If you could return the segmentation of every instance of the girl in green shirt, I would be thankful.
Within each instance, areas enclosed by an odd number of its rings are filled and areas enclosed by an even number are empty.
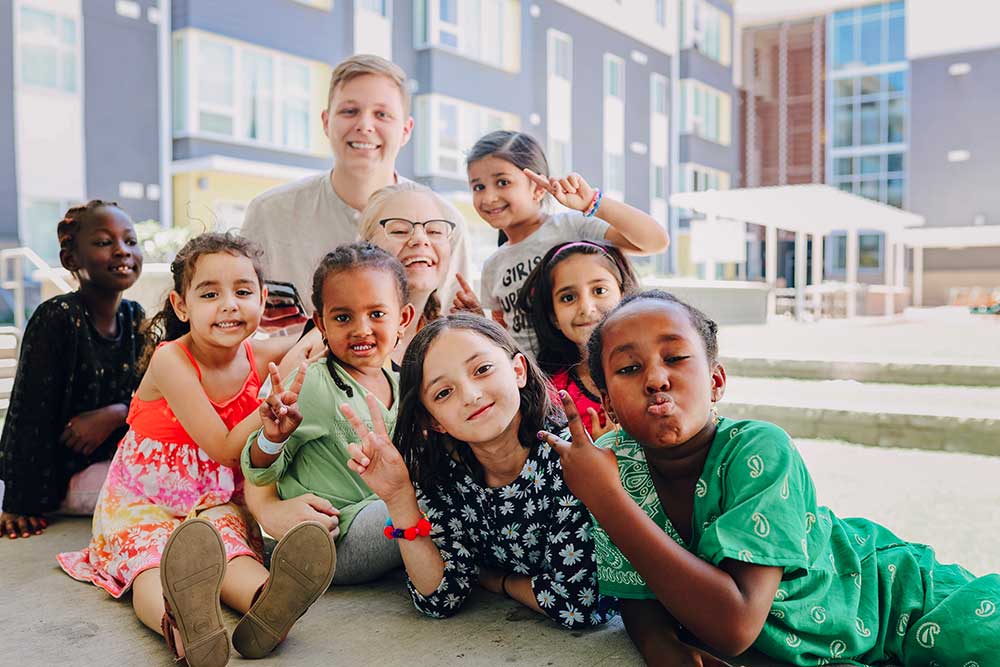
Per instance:
[[[608,413],[622,428],[592,444],[571,402],[562,397],[572,432],[572,445],[546,434],[561,455],[566,482],[600,523],[595,535],[601,592],[622,598],[621,612],[630,635],[647,660],[659,662],[680,652],[674,631],[679,624],[719,654],[736,655],[752,647],[773,658],[799,665],[849,664],[952,665],[983,667],[1000,663],[1000,574],[977,578],[960,566],[937,563],[931,547],[907,543],[880,525],[863,519],[841,519],[817,503],[812,480],[788,435],[772,423],[720,419],[713,408],[726,389],[726,372],[717,359],[716,325],[702,313],[663,291],[648,291],[626,299],[599,325],[589,342],[591,373]]]
[[[395,424],[398,399],[398,374],[390,368],[390,355],[414,316],[403,266],[394,256],[371,244],[362,242],[340,246],[325,256],[314,275],[312,296],[315,308],[313,318],[327,348],[326,357],[307,366],[295,413],[269,397],[272,409],[284,416],[281,442],[269,442],[260,431],[251,435],[240,460],[244,474],[249,483],[261,487],[277,483],[277,491],[282,500],[303,497],[312,508],[330,517],[328,525],[336,536],[337,568],[333,584],[356,584],[372,580],[402,564],[397,545],[382,534],[389,512],[358,474],[348,468],[347,444],[355,438],[353,429],[337,408],[346,402],[360,414],[367,414],[366,396],[373,395],[389,429]]]

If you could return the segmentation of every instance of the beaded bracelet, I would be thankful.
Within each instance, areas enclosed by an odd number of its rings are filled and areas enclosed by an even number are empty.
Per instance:
[[[421,519],[417,522],[416,526],[405,529],[394,528],[391,518],[388,518],[383,532],[387,539],[398,539],[402,538],[411,541],[415,540],[417,536],[429,536],[431,529],[431,524],[424,513]]]
[[[584,214],[587,217],[593,217],[596,213],[599,207],[603,197],[603,192],[599,189],[595,189],[595,192],[588,208]]]

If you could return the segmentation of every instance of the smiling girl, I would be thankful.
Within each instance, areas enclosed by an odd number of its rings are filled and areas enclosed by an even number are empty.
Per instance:
[[[0,534],[12,538],[40,534],[48,524],[46,514],[60,510],[91,514],[115,447],[123,435],[128,404],[140,378],[138,364],[144,344],[140,329],[145,314],[138,303],[122,298],[122,293],[135,283],[142,271],[143,257],[132,221],[115,203],[97,200],[69,209],[57,226],[61,263],[79,282],[79,290],[50,299],[37,307],[25,330],[9,408],[0,443],[0,477],[6,485],[0,518]]]

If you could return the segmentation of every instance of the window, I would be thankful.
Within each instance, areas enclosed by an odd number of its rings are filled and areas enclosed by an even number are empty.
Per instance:
[[[888,63],[900,63],[905,61],[905,15],[903,3],[894,2],[883,4],[867,5],[859,8],[837,11],[833,15],[828,34],[830,45],[829,53],[832,71],[876,66]]]
[[[698,192],[710,190],[729,190],[731,182],[729,173],[693,163],[686,163],[681,166],[681,178],[680,189],[684,192]]]
[[[572,42],[570,37],[552,30],[548,30],[549,48],[548,52],[549,56],[548,71],[550,76],[571,82],[572,80]]]
[[[604,96],[620,99],[624,100],[624,62],[621,58],[609,54],[605,54],[604,59]]]
[[[651,78],[651,91],[652,109],[653,113],[666,115],[668,114],[667,95],[667,83],[666,78],[661,75],[653,74]]]
[[[611,152],[605,152],[604,157],[604,189],[610,192],[620,193],[624,193],[625,187],[625,166],[624,155]]]
[[[695,80],[682,80],[681,85],[681,130],[724,145],[729,145],[731,138],[731,101],[729,95]]]
[[[417,158],[416,171],[418,176],[442,176],[465,180],[465,154],[480,137],[491,131],[500,129],[519,130],[519,120],[516,115],[499,111],[460,100],[435,94],[419,95],[414,101]]]
[[[867,154],[854,157],[834,157],[833,162],[833,171],[831,182],[842,190],[901,208],[904,203],[904,154],[900,152]]]
[[[547,159],[549,164],[550,172],[553,176],[561,177],[570,173],[572,169],[571,164],[571,151],[569,142],[554,139],[550,139],[547,154]]]
[[[859,235],[859,243],[858,266],[860,270],[876,271],[881,269],[882,243],[882,235],[878,233],[863,233]],[[845,271],[847,260],[847,238],[845,232],[833,233],[829,238],[830,245],[829,258],[831,268],[835,271]]]
[[[207,35],[196,31],[182,31],[173,38],[173,110],[175,134],[188,133],[295,150],[309,150],[312,142],[314,84],[312,68],[309,62],[277,52]]]
[[[74,93],[79,89],[79,41],[77,20],[30,7],[22,6],[19,13],[20,22],[18,28],[20,69],[20,85],[51,89]]]
[[[731,58],[731,17],[723,11],[704,0],[681,0],[682,4],[681,9],[682,13],[681,24],[682,29],[681,48],[693,48],[708,57],[724,65],[729,65]],[[657,23],[664,27],[666,19],[664,2],[657,2],[656,13]],[[661,21],[661,10],[664,16]]]
[[[662,27],[666,27],[666,0],[654,0],[655,22]]]
[[[376,14],[384,18],[389,18],[389,0],[358,0],[357,6],[365,10]]]
[[[520,29],[520,3],[515,0],[416,0],[414,30],[416,48],[441,47],[455,51],[462,55],[508,71],[519,71]]]
[[[666,199],[666,167],[662,165],[657,165],[653,164],[651,170],[651,175],[652,179],[651,188],[651,197],[655,199]]]

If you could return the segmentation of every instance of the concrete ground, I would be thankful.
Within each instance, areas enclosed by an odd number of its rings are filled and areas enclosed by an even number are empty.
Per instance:
[[[902,315],[891,318],[871,317],[847,319],[830,319],[813,322],[798,322],[788,319],[779,319],[765,325],[723,326],[720,330],[720,355],[727,357],[763,357],[822,360],[959,364],[982,364],[1000,366],[1000,316],[970,314],[966,308],[907,309]]]
[[[294,629],[289,638],[265,664],[327,665],[332,664],[436,665],[441,664],[493,665],[502,663],[532,665],[641,665],[619,621],[594,631],[570,632],[511,602],[478,590],[458,616],[444,621],[422,617],[413,609],[399,576],[368,587],[337,588],[323,596]],[[815,478],[819,499],[841,516],[866,516],[881,522],[906,539],[935,545],[942,561],[958,561],[978,574],[1000,571],[1000,531],[996,530],[995,508],[1000,505],[1000,457],[870,448],[829,441],[800,441],[798,445]],[[56,552],[84,547],[89,537],[88,519],[56,520],[43,536],[22,540],[0,539],[0,625],[6,638],[0,651],[0,665],[81,665],[110,664],[120,667],[172,664],[161,639],[138,623],[127,600],[116,601],[97,588],[71,580],[55,565]],[[237,618],[227,613],[230,629]],[[244,663],[238,656],[230,664]]]

